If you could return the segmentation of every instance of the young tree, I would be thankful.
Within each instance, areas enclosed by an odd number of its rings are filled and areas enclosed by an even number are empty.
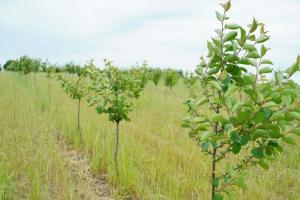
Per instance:
[[[165,102],[166,100],[167,92],[167,88],[169,88],[172,92],[173,87],[176,85],[179,79],[178,73],[175,70],[171,69],[167,69],[164,73],[164,85],[166,86],[165,95]]]
[[[157,88],[157,86],[162,76],[162,72],[161,69],[155,69],[153,70],[151,76],[152,74],[151,79],[152,81]]]
[[[38,73],[41,69],[41,67],[43,64],[41,60],[42,59],[31,59],[32,66],[31,67],[31,71],[33,72],[33,76],[34,82],[35,90],[37,90],[36,83],[36,73]]]
[[[285,72],[275,72],[275,79],[271,80],[267,78],[273,72],[272,63],[266,56],[268,49],[264,44],[269,38],[263,24],[254,19],[247,29],[237,24],[229,23],[227,14],[231,6],[230,1],[222,5],[223,13],[215,12],[221,27],[216,30],[217,36],[213,37],[211,42],[207,42],[208,52],[207,59],[203,58],[196,71],[203,88],[203,95],[198,99],[190,99],[186,102],[190,115],[184,122],[182,126],[188,128],[190,137],[197,141],[203,152],[211,157],[211,200],[222,200],[225,193],[231,195],[234,188],[231,186],[246,187],[243,177],[243,171],[251,166],[258,165],[265,169],[269,169],[269,160],[275,159],[284,149],[283,143],[296,144],[290,134],[300,135],[299,87],[291,78],[295,72],[299,71],[300,57],[298,56],[297,61]],[[243,98],[238,97],[239,88],[243,88]],[[229,155],[236,157],[235,162],[228,160]],[[228,162],[227,167],[222,167],[223,162]]]
[[[55,74],[55,66],[53,65],[47,65],[49,66],[45,68],[46,75],[47,79],[48,91],[48,98],[50,104],[51,101],[51,86],[50,79],[54,78],[53,77],[54,72]]]
[[[134,99],[139,97],[139,94],[141,90],[140,81],[137,81],[132,74],[127,72],[123,72],[117,68],[113,66],[111,61],[104,60],[105,66],[106,68],[102,71],[96,70],[95,68],[91,68],[88,70],[92,81],[91,91],[93,92],[92,96],[89,100],[91,104],[96,106],[96,111],[100,114],[104,113],[108,114],[109,120],[116,124],[116,141],[114,157],[115,167],[117,178],[119,175],[118,155],[119,149],[119,137],[120,133],[119,128],[120,122],[124,120],[129,121],[130,120],[129,115],[132,109]]]
[[[143,90],[148,82],[149,80],[149,69],[147,61],[145,60],[140,68],[133,68],[130,70],[133,75],[135,78],[135,79],[139,80],[141,89]]]
[[[80,138],[80,144],[82,144],[82,133],[80,124],[80,120],[81,102],[82,98],[87,95],[87,86],[85,81],[85,77],[81,76],[76,76],[75,78],[71,77],[66,78],[61,75],[59,75],[57,79],[60,81],[61,81],[61,85],[64,90],[72,99],[77,100],[77,126]]]
[[[189,95],[192,96],[193,91],[192,90],[193,86],[196,84],[197,80],[196,75],[195,77],[194,73],[186,73],[186,75],[184,77],[184,82],[188,87],[189,91]]]

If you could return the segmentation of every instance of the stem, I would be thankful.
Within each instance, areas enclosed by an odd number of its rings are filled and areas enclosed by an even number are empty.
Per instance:
[[[35,89],[37,92],[36,81],[36,73],[34,71],[34,77],[33,75],[34,79],[34,83]]]
[[[167,86],[165,90],[165,94],[164,99],[166,103],[167,91]]]
[[[80,124],[80,107],[81,101],[82,100],[78,99],[78,108],[77,119],[77,123],[78,129],[80,136],[80,144],[82,144],[82,136]]]
[[[216,186],[214,184],[214,180],[216,176],[216,155],[217,151],[215,147],[213,148],[212,159],[212,166],[211,175],[212,181],[211,179],[212,183],[211,185],[212,187],[212,191],[211,195],[212,197],[211,199],[213,200],[215,198],[216,190]]]
[[[51,101],[51,94],[50,89],[51,85],[50,87],[50,80],[48,76],[48,93],[49,105]]]
[[[119,172],[118,159],[119,143],[119,121],[117,121],[116,124],[116,139],[115,150],[114,157],[115,165],[115,169],[117,177],[119,177]]]

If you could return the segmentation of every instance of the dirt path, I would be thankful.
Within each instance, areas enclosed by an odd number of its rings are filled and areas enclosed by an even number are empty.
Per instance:
[[[107,182],[105,175],[94,176],[91,172],[88,160],[85,158],[83,153],[75,150],[69,145],[65,141],[59,133],[57,135],[58,141],[62,150],[62,151],[65,156],[71,170],[72,178],[74,178],[76,182],[76,187],[75,189],[78,196],[76,199],[81,199],[85,200],[89,199],[98,200],[113,200],[112,192],[112,188]]]

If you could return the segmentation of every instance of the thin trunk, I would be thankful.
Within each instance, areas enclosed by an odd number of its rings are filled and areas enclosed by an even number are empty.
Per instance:
[[[48,76],[48,93],[49,105],[51,101],[51,93],[50,89],[51,85],[50,87],[50,80]]]
[[[167,91],[167,86],[165,90],[165,94],[164,99],[166,103]]]
[[[212,181],[211,179],[212,192],[211,194],[212,198],[210,199],[214,200],[216,192],[216,186],[214,184],[214,180],[216,176],[216,148],[213,148],[212,163],[212,168],[211,175]]]
[[[118,159],[119,143],[119,122],[117,122],[116,125],[116,138],[115,151],[114,155],[115,167],[117,177],[119,177],[119,172]]]
[[[82,136],[80,124],[80,105],[81,101],[82,100],[78,99],[78,108],[77,119],[77,123],[78,129],[80,136],[80,144],[82,144]]]
[[[36,82],[36,74],[35,71],[33,76],[34,78],[34,86],[36,91],[37,91]]]

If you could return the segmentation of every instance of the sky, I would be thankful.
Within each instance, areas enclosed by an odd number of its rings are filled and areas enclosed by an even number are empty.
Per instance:
[[[191,71],[194,70],[199,61],[200,56],[206,55],[206,42],[212,36],[219,25],[215,17],[215,10],[220,10],[219,0],[130,0],[123,1],[119,0],[11,0],[0,0],[0,63],[25,55],[47,59],[52,63],[62,64],[69,61],[83,64],[90,59],[94,59],[97,64],[101,64],[104,57],[113,60],[115,64],[121,67],[126,67],[137,64],[141,64],[146,59],[151,66],[164,68],[169,67]],[[230,21],[244,25],[251,23],[253,17],[266,24],[266,29],[270,31],[271,38],[267,45],[271,50],[267,57],[273,60],[275,68],[285,69],[295,62],[296,57],[300,52],[300,0],[253,0],[249,1],[241,0],[232,0],[232,7],[229,13]]]

